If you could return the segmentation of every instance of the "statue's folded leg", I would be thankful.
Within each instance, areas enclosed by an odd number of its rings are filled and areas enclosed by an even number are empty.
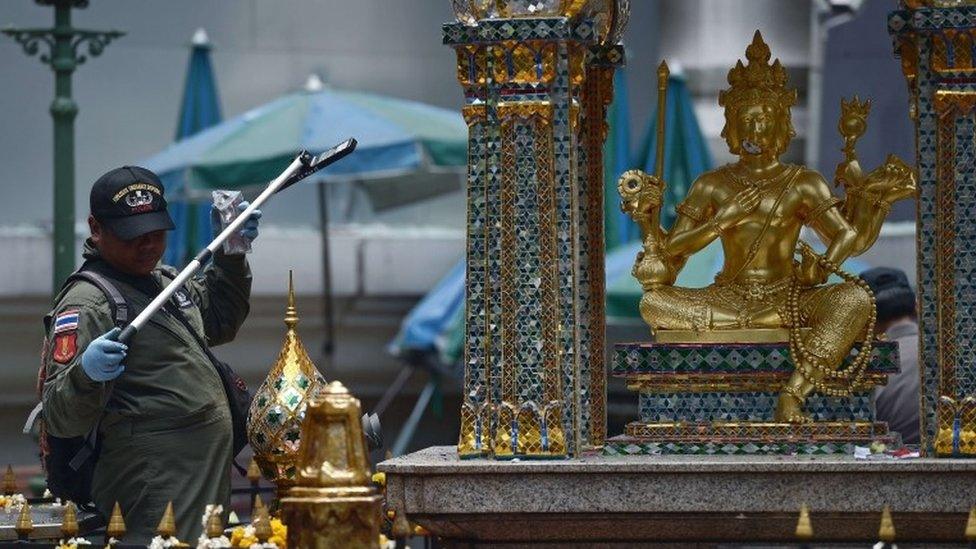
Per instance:
[[[703,331],[715,328],[732,327],[739,321],[736,310],[716,302],[714,287],[700,288],[685,288],[670,286],[660,286],[645,292],[639,304],[641,316],[648,325],[654,329]]]
[[[803,346],[822,368],[833,371],[839,368],[855,342],[864,337],[864,331],[870,315],[871,299],[866,291],[853,283],[845,282],[806,290],[801,293],[799,303],[801,320],[809,330],[803,338]],[[814,363],[798,365],[780,396],[776,414],[777,419],[783,421],[799,421],[803,402],[814,389],[814,383],[823,377],[823,372]],[[813,379],[807,379],[803,370],[809,371]]]

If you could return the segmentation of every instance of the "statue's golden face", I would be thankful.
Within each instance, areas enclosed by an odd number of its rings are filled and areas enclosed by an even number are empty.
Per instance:
[[[770,150],[773,139],[773,123],[774,115],[771,108],[761,104],[746,105],[738,111],[736,120],[739,130],[740,144],[745,155],[759,155]]]
[[[732,153],[741,156],[768,156],[777,157],[784,152],[794,134],[788,109],[782,109],[766,103],[758,102],[745,104],[737,109],[726,108],[726,125],[722,134],[725,138]]]

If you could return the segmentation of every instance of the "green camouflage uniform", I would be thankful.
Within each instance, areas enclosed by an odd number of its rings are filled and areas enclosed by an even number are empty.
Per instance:
[[[93,382],[81,367],[81,356],[90,341],[114,328],[109,302],[101,290],[84,281],[74,283],[59,295],[52,316],[78,311],[78,321],[72,346],[70,332],[49,333],[44,358],[43,414],[47,432],[58,437],[85,436],[104,411],[100,429],[101,450],[96,463],[93,481],[93,499],[99,510],[108,518],[116,500],[120,503],[127,525],[126,543],[148,543],[169,501],[173,501],[179,539],[194,543],[202,529],[201,517],[207,503],[223,504],[226,510],[229,502],[232,429],[230,412],[221,379],[193,336],[171,312],[160,309],[130,342],[121,376],[109,383]],[[217,254],[202,275],[188,282],[173,302],[211,346],[232,341],[248,313],[251,277],[245,257]],[[161,283],[158,269],[148,278],[111,277],[132,308],[129,320],[149,304],[150,298],[135,286]],[[104,275],[107,267],[90,242],[86,242],[84,257]],[[108,385],[114,383],[114,390],[106,403]]]

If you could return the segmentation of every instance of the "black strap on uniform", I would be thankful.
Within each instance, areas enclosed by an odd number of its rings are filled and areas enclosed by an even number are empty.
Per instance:
[[[191,335],[199,346],[204,352],[210,361],[218,376],[221,376],[220,372],[219,359],[212,352],[204,339],[191,324],[189,320],[179,307],[174,305],[171,300],[164,305],[164,309],[180,322]],[[246,470],[243,466],[239,464],[236,458],[232,460],[232,464],[242,476],[246,476]],[[175,278],[175,272],[164,266],[160,270],[172,278]],[[228,400],[228,406],[232,395],[226,394],[227,390],[225,387],[225,395]]]
[[[123,328],[128,324],[129,312],[128,303],[115,285],[106,277],[96,272],[89,270],[84,270],[84,264],[80,269],[69,276],[64,283],[63,288],[78,280],[86,281],[96,286],[109,299],[113,317],[113,321],[116,327]],[[100,414],[94,425],[86,437],[85,442],[68,464],[76,473],[95,451],[100,423],[105,414]],[[114,385],[110,382],[106,396],[106,404],[111,397]]]
[[[129,310],[128,303],[116,286],[106,277],[94,271],[88,270],[79,270],[68,277],[64,283],[64,287],[77,280],[84,280],[94,285],[98,288],[109,298],[115,326],[122,328],[128,324],[129,316]]]

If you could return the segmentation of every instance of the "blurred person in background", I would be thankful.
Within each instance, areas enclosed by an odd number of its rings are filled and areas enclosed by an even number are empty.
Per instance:
[[[886,421],[891,429],[900,433],[905,444],[919,444],[920,421],[919,417],[920,397],[920,375],[918,353],[918,329],[915,294],[910,285],[907,276],[902,270],[884,267],[876,267],[863,272],[859,275],[870,287],[875,296],[877,309],[876,333],[885,334],[888,339],[899,343],[900,372],[889,375],[887,385],[876,388],[873,396],[877,421]]]

